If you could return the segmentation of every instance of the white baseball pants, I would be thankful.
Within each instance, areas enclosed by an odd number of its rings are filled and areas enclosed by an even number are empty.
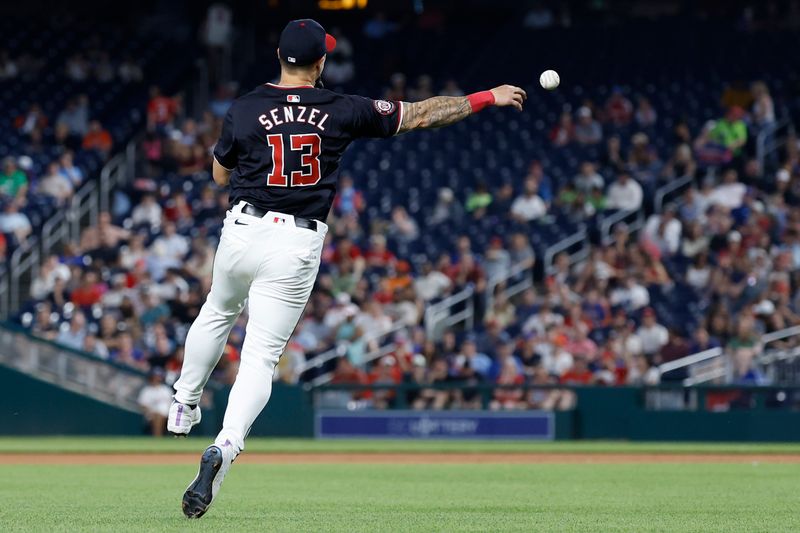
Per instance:
[[[203,388],[221,356],[231,328],[247,302],[249,318],[238,373],[229,397],[222,430],[216,440],[221,444],[227,439],[241,450],[250,427],[269,400],[275,367],[307,303],[317,275],[327,226],[317,220],[317,231],[295,227],[293,216],[271,211],[261,218],[241,213],[244,203],[241,202],[228,211],[214,262],[212,284],[206,301],[186,338],[184,360],[180,377],[174,385],[178,402],[193,405],[199,403]]]

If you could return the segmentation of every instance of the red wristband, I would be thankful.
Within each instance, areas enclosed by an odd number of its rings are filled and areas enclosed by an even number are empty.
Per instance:
[[[471,106],[473,113],[477,113],[486,107],[493,105],[495,103],[495,99],[494,95],[490,90],[469,94],[467,98]]]

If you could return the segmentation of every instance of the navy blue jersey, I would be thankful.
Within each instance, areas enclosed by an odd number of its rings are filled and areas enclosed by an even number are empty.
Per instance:
[[[264,209],[325,221],[336,193],[341,156],[354,139],[368,137],[390,137],[398,132],[402,115],[402,103],[370,99],[358,96],[344,95],[310,86],[284,87],[266,84],[241,97],[234,102],[225,117],[220,138],[214,150],[214,156],[221,165],[232,172],[230,180],[230,200],[232,205],[242,200]]]

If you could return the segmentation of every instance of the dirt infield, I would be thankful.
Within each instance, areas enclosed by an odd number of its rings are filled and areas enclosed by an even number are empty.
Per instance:
[[[765,463],[800,464],[800,454],[744,454],[620,453],[361,453],[245,453],[237,461],[241,463],[258,464],[498,464],[627,464],[668,463]],[[9,453],[0,456],[0,465],[139,465],[192,464],[197,462],[199,454],[169,453]]]

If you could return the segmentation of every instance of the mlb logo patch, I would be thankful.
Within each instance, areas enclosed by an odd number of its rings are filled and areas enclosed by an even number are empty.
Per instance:
[[[287,102],[292,103],[298,103],[300,102],[300,98],[299,95],[287,95]]]

